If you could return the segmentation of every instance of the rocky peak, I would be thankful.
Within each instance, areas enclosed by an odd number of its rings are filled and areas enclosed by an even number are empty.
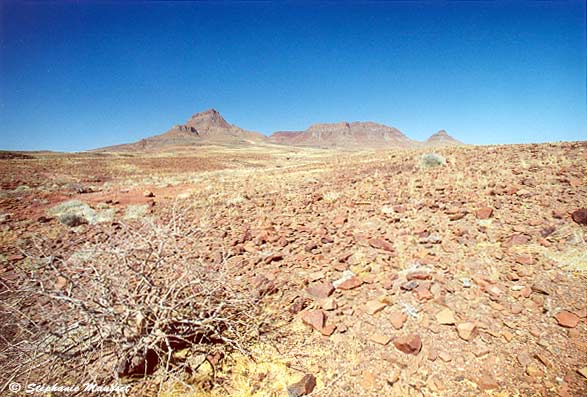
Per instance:
[[[425,142],[427,145],[438,146],[448,146],[461,145],[462,143],[452,137],[444,130],[440,130],[428,138],[429,139]]]
[[[208,109],[206,111],[194,114],[186,124],[188,126],[196,128],[198,130],[207,130],[212,128],[216,128],[227,129],[231,127],[217,110],[213,109]]]

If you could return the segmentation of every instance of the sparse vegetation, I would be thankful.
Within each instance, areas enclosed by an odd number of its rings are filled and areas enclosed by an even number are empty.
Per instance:
[[[422,168],[431,168],[445,165],[446,163],[446,159],[442,156],[440,154],[434,153],[427,153],[422,156],[420,160],[420,164]]]
[[[3,355],[20,359],[4,362],[3,372],[21,376],[30,373],[48,380],[61,382],[106,381],[148,375],[161,367],[169,377],[179,370],[193,372],[209,357],[236,350],[245,355],[264,327],[255,299],[223,262],[207,263],[199,260],[193,250],[193,239],[198,239],[198,232],[185,226],[176,215],[168,224],[160,225],[144,222],[123,227],[103,243],[85,245],[83,252],[66,258],[46,247],[46,242],[39,240],[18,270],[22,278],[17,289],[3,291]],[[36,310],[37,304],[43,304],[43,310]]]

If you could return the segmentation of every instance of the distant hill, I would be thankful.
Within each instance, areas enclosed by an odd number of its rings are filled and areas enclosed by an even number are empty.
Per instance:
[[[267,143],[294,146],[325,148],[336,148],[356,150],[360,149],[436,147],[462,145],[462,143],[448,135],[444,130],[439,131],[424,142],[415,141],[409,138],[396,128],[369,121],[365,122],[346,122],[314,124],[304,131],[278,131],[267,137],[257,132],[248,131],[227,122],[217,110],[211,109],[195,114],[185,123],[177,125],[164,133],[143,139],[137,142],[100,148],[94,151],[147,151],[174,150],[187,147],[216,144],[233,146],[252,145]]]
[[[425,146],[433,147],[454,146],[463,145],[463,143],[451,137],[445,130],[441,130],[429,137],[425,143],[424,142]]]
[[[399,147],[411,147],[416,143],[405,136],[402,132],[395,128],[372,122],[340,122],[338,123],[331,123],[317,124],[313,125],[304,131],[282,131],[274,133],[269,138],[270,142],[289,145],[319,147],[332,148],[330,147],[351,149],[368,148]]]
[[[189,146],[211,144],[246,145],[259,143],[265,141],[266,137],[259,133],[245,130],[237,126],[230,124],[223,118],[219,112],[214,109],[210,109],[203,112],[194,114],[185,124],[177,125],[166,132],[162,134],[146,138],[134,143],[124,144],[95,149],[98,151],[155,151],[166,148],[181,146]]]

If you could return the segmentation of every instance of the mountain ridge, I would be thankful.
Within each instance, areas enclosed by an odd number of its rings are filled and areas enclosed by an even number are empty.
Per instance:
[[[202,112],[193,114],[185,123],[176,125],[164,133],[148,137],[135,142],[94,149],[94,151],[154,151],[179,147],[200,146],[209,144],[226,145],[243,145],[272,144],[307,147],[356,149],[399,148],[408,148],[454,146],[464,144],[449,135],[445,130],[441,130],[431,136],[424,142],[412,140],[397,128],[372,121],[363,121],[324,123],[313,124],[303,131],[277,131],[268,136],[253,131],[249,131],[228,122],[224,118],[216,109],[211,108]]]

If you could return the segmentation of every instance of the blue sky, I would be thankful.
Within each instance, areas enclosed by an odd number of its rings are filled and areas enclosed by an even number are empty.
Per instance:
[[[302,130],[317,122],[370,120],[394,126],[413,139],[423,140],[441,128],[466,143],[481,144],[587,140],[586,59],[586,13],[584,1],[511,1],[297,2],[264,3],[241,2],[36,2],[0,1],[0,149],[44,149],[74,151],[133,141],[165,131],[201,110],[216,108],[234,125],[268,134],[277,130]]]

